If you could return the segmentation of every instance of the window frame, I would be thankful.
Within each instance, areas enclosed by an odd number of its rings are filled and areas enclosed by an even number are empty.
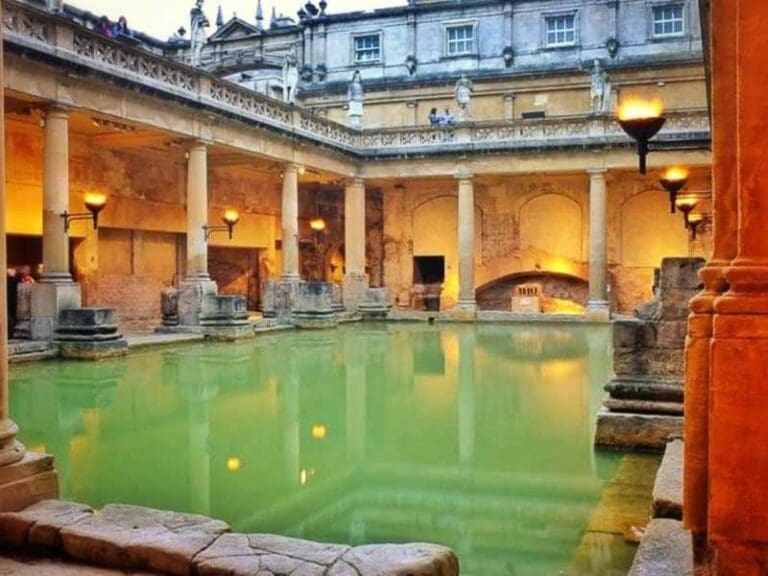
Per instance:
[[[542,46],[546,49],[554,50],[575,48],[580,45],[580,19],[578,10],[566,10],[568,11],[549,12],[543,13],[541,25],[542,29]],[[572,18],[573,26],[573,42],[565,42],[549,43],[549,22],[558,19],[563,19],[566,18]],[[566,34],[570,29],[564,28],[562,32]],[[559,30],[554,30],[553,33],[557,34]]]
[[[354,33],[350,35],[351,43],[351,66],[363,66],[381,64],[384,62],[384,36],[382,30]],[[357,41],[366,38],[372,38],[377,36],[378,40],[378,58],[374,59],[360,60],[357,59],[358,52],[370,51],[374,49],[368,48],[357,49]]]
[[[688,33],[687,11],[686,8],[687,3],[684,1],[676,1],[665,0],[651,2],[648,7],[649,19],[649,38],[661,41],[671,39],[685,38]],[[656,23],[657,25],[656,15],[658,10],[662,10],[668,8],[680,8],[680,13],[681,31],[669,33],[656,34]],[[673,22],[677,20],[665,20],[661,22]]]
[[[443,54],[445,58],[457,58],[478,56],[479,51],[477,30],[478,28],[478,22],[475,20],[465,20],[448,22],[443,24]],[[451,30],[455,30],[460,28],[470,28],[472,33],[471,39],[464,38],[460,40],[450,40],[449,35]],[[471,51],[455,52],[453,54],[450,50],[452,43],[462,42],[465,43],[471,41]]]

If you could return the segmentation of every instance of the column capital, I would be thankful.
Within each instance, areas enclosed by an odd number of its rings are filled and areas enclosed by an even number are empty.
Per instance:
[[[211,143],[207,141],[198,139],[196,140],[190,140],[185,143],[185,149],[189,152],[195,150],[199,150],[201,149],[206,150]]]
[[[455,172],[454,176],[456,180],[462,181],[467,180],[472,181],[475,175],[468,169],[464,168],[460,168]]]
[[[587,173],[592,177],[597,177],[601,176],[604,177],[608,174],[608,169],[606,168],[590,168],[592,169],[587,169]]]
[[[343,179],[343,184],[346,188],[356,186],[365,187],[365,178],[358,176],[354,176],[356,177],[351,177]]]
[[[65,105],[53,102],[42,108],[44,118],[55,117],[64,119],[68,119],[70,114],[71,108]]]
[[[287,162],[282,165],[283,173],[292,173],[301,174],[304,170],[303,165],[293,162]]]

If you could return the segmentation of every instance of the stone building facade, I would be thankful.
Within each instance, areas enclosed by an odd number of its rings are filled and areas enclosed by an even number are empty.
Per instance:
[[[395,306],[420,307],[416,294],[427,279],[440,285],[443,310],[461,305],[507,311],[515,285],[533,282],[544,286],[545,312],[583,312],[591,301],[609,301],[615,312],[627,312],[652,296],[653,271],[665,256],[709,255],[710,235],[706,224],[694,240],[657,183],[662,168],[679,163],[692,170],[688,192],[696,195],[706,215],[709,202],[709,128],[696,6],[692,1],[604,0],[425,2],[365,13],[307,16],[294,23],[276,15],[273,27],[232,19],[207,37],[198,66],[187,66],[191,51],[186,41],[161,42],[138,34],[131,42],[100,37],[92,31],[92,16],[67,6],[59,13],[34,0],[9,2],[6,18],[8,198],[11,265],[44,261],[45,243],[70,244],[69,267],[80,286],[83,304],[117,307],[125,331],[148,330],[160,321],[160,291],[187,278],[191,259],[204,257],[220,292],[245,294],[251,308],[259,308],[264,280],[285,277],[341,282],[352,280],[389,288]],[[58,199],[78,212],[88,191],[100,191],[110,198],[97,231],[75,222],[68,241],[61,228],[44,225],[46,176],[53,151],[46,119],[55,110],[67,137],[68,179]],[[648,177],[640,177],[632,144],[614,122],[615,105],[633,97],[661,98],[669,121],[654,145]],[[439,127],[428,123],[429,110],[449,108],[458,116],[457,85],[464,75],[472,87],[467,119]],[[226,208],[236,208],[242,216],[232,240],[215,234],[200,255],[199,227],[219,223]],[[362,76],[363,112],[361,128],[350,127],[348,83],[358,68]],[[285,59],[293,53],[300,75],[295,103],[282,103]],[[190,201],[204,201],[208,220],[190,216]],[[607,269],[608,282],[590,279],[590,270]],[[355,43],[369,32],[379,34],[379,59],[375,41]],[[192,165],[207,181],[190,183]],[[473,23],[459,39],[453,27]],[[359,50],[369,50],[365,63],[354,61]],[[310,227],[317,218],[325,221],[323,232]],[[463,54],[444,54],[448,42]],[[269,85],[248,81],[271,77]]]

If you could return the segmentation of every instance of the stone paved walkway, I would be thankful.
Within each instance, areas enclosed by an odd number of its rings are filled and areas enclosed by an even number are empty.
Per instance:
[[[164,576],[157,573],[139,572],[128,572],[103,568],[92,567],[63,559],[55,559],[20,556],[0,556],[0,576]]]

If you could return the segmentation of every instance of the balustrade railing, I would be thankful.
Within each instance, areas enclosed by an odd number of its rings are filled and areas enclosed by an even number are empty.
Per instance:
[[[103,37],[60,16],[14,0],[5,0],[3,22],[6,41],[19,46],[26,51],[37,51],[126,80],[227,114],[274,128],[289,134],[363,157],[467,149],[540,147],[629,141],[613,118],[608,116],[575,116],[525,120],[484,121],[438,127],[430,126],[358,130],[330,121],[300,107],[292,106],[218,78],[210,74],[113,39]],[[709,120],[706,110],[671,111],[660,139],[693,140],[709,136]]]

